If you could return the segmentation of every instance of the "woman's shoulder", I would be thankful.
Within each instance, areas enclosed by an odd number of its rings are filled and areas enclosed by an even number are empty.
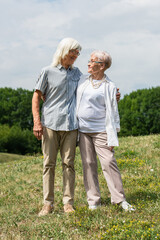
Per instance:
[[[106,75],[106,80],[109,85],[110,88],[116,88],[116,86],[115,82],[114,82],[107,76]]]
[[[82,74],[80,78],[79,83],[80,84],[84,83],[87,79],[88,81],[89,75],[90,74]]]

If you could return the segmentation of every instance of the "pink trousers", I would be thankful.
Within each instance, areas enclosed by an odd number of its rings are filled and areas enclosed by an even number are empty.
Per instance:
[[[98,155],[101,164],[102,170],[108,186],[109,190],[111,194],[111,203],[116,204],[121,202],[125,200],[125,196],[121,177],[120,172],[118,168],[116,160],[114,156],[114,152],[110,151],[107,145],[107,134],[104,132],[100,133],[80,133],[79,146],[82,160],[83,170],[84,184],[87,196],[87,200],[89,205],[99,205],[101,201],[98,178],[97,165],[97,160],[96,156]]]

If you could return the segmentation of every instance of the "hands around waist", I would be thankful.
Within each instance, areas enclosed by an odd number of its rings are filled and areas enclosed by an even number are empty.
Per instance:
[[[110,146],[109,149],[110,151],[114,150],[114,146]]]

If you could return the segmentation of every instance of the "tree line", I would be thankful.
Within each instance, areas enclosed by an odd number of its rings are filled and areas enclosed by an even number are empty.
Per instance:
[[[33,125],[32,110],[31,108],[33,91],[26,90],[21,88],[16,89],[8,88],[0,88],[0,152],[7,152],[25,154],[31,154],[36,153],[41,151],[41,143],[34,136],[32,131]],[[120,116],[121,126],[121,130],[118,136],[131,136],[146,135],[160,133],[160,87],[154,87],[154,88],[138,90],[124,96],[124,98],[118,104]]]
[[[128,95],[125,95],[123,99],[119,102],[119,111],[121,123],[121,127],[120,136],[131,136],[146,135],[160,133],[160,87],[153,87],[155,88],[145,89],[134,91]]]
[[[8,88],[0,88],[0,152],[5,152],[21,154],[31,154],[41,152],[41,142],[36,139],[33,134],[32,130],[33,126],[32,109],[32,101],[33,91],[26,90],[21,88],[16,89]]]

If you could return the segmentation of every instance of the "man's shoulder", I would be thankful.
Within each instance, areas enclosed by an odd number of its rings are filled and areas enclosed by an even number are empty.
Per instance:
[[[54,67],[50,65],[49,65],[47,66],[46,66],[42,68],[42,72],[47,72],[45,73],[50,72],[54,72],[58,70],[58,68],[56,67]]]
[[[72,66],[72,69],[80,71],[78,67],[74,66]]]
[[[46,73],[50,70],[50,66],[46,66],[42,68],[41,71],[42,73]]]
[[[78,67],[73,66],[72,70],[76,72],[80,75],[82,75],[82,74]]]

